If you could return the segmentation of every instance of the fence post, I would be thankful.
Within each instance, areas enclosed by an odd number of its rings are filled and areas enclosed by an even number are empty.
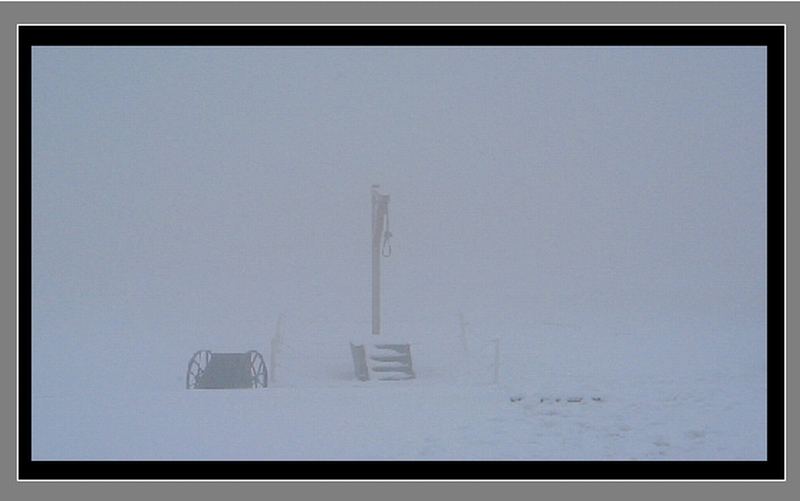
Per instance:
[[[276,332],[270,343],[270,357],[269,378],[270,383],[275,382],[275,376],[277,364],[277,355],[282,342],[282,334],[283,314],[280,314],[276,326]]]
[[[460,331],[460,338],[462,349],[465,354],[469,352],[466,334],[466,327],[468,324],[465,320],[463,314],[459,310],[458,317],[459,315]]]
[[[494,348],[494,353],[493,376],[493,384],[497,384],[499,379],[499,357],[500,339],[495,337],[492,341]]]

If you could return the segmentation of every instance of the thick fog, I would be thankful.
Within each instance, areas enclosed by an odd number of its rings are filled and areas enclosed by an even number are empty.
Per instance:
[[[411,325],[458,325],[459,310],[475,328],[497,337],[508,331],[534,336],[536,324],[577,325],[589,337],[595,324],[626,332],[655,329],[660,336],[718,331],[726,342],[758,346],[765,340],[766,51],[756,47],[571,48],[553,47],[85,47],[36,47],[33,51],[33,392],[51,393],[55,373],[62,385],[181,387],[186,361],[194,351],[212,346],[229,351],[266,350],[281,312],[290,332],[369,334],[371,313],[370,186],[377,183],[388,195],[393,254],[383,261],[383,324],[386,334],[402,336]],[[350,370],[348,352],[343,351],[342,371]],[[158,375],[173,371],[176,380],[160,381]],[[741,354],[763,360],[762,349]]]

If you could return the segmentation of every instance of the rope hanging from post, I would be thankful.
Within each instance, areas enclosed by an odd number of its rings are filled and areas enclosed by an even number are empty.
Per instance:
[[[384,233],[383,243],[382,246],[381,253],[383,257],[390,257],[392,250],[390,241],[392,234],[389,230],[389,222],[388,209],[387,207],[385,217],[386,223],[386,227]]]

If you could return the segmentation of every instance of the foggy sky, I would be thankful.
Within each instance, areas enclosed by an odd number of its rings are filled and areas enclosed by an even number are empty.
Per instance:
[[[238,332],[269,333],[281,311],[299,325],[349,323],[370,332],[370,185],[376,183],[388,194],[393,253],[383,264],[385,331],[398,331],[403,322],[450,319],[460,310],[476,322],[521,328],[541,321],[673,326],[730,326],[762,334],[765,324],[766,50],[758,47],[569,48],[477,47],[449,48],[318,47],[314,48],[36,47],[33,51],[33,356],[107,337],[129,335],[154,348],[170,337],[186,343],[186,358],[206,340]]]

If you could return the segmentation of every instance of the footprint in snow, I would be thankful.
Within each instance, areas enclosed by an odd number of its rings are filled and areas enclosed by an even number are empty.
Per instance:
[[[701,439],[705,437],[706,433],[704,430],[690,430],[686,432],[686,436],[691,439],[696,440]]]

